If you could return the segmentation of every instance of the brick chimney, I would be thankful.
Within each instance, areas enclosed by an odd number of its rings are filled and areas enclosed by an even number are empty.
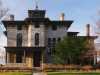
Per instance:
[[[86,36],[90,36],[90,24],[87,24],[86,27]]]
[[[65,14],[63,13],[61,13],[60,18],[61,21],[63,21],[65,16]]]

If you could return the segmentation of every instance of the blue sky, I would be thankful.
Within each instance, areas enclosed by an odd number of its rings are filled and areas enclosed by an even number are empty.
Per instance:
[[[100,8],[100,0],[36,0],[38,1],[39,9],[43,9],[47,10],[47,14],[46,12],[47,17],[49,17],[51,19],[59,19],[59,17],[60,13],[64,12],[66,16],[65,17],[66,20],[74,20],[74,22],[69,30],[72,31],[76,31],[80,32],[80,35],[85,35],[85,25],[88,23],[92,24],[90,25],[93,26],[95,21],[94,22],[94,17],[98,16],[96,15],[97,13],[100,9],[99,6]],[[36,1],[32,0],[2,0],[4,4],[4,6],[8,7],[10,9],[9,13],[14,14],[16,19],[25,19],[23,18],[27,17],[27,10],[29,9],[33,9],[35,8],[35,4],[34,2]]]

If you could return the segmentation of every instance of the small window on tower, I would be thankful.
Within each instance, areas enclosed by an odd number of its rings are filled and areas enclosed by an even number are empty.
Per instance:
[[[40,26],[40,25],[37,21],[35,24],[35,28],[39,28]]]
[[[17,30],[22,30],[22,26],[20,25],[18,25],[17,28]]]

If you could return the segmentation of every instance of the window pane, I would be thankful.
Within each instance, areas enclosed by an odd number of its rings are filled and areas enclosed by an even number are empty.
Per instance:
[[[39,45],[39,33],[36,33],[35,36],[35,45]]]

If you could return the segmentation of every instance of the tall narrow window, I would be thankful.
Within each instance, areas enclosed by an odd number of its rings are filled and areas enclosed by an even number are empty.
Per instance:
[[[52,41],[54,46],[56,43],[56,38],[52,38],[54,39]]]
[[[52,42],[51,38],[48,38],[48,47],[51,47],[51,40]]]
[[[22,46],[22,35],[23,34],[19,33],[17,35],[17,46],[20,47]]]
[[[39,33],[36,33],[35,36],[35,45],[39,45]]]

